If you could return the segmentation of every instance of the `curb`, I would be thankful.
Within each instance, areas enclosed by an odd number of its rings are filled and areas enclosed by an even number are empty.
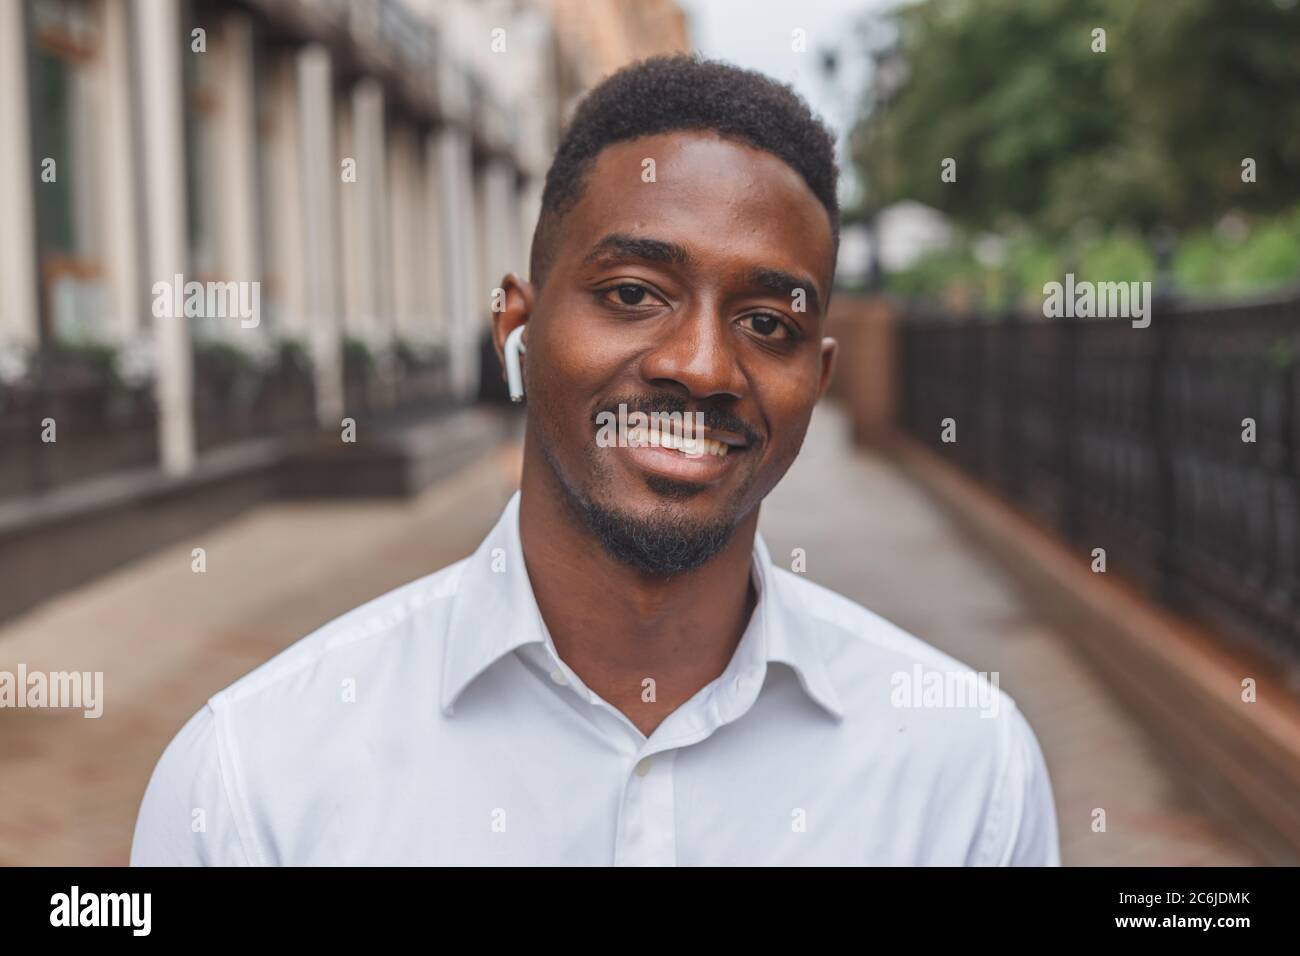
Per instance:
[[[1277,666],[1223,640],[1200,625],[1159,607],[1118,577],[1092,573],[1087,561],[920,443],[900,435],[885,449],[980,546],[992,553],[1022,587],[1042,613],[1055,624],[1186,771],[1189,785],[1243,828],[1242,835],[1263,857],[1276,865],[1300,865],[1300,706]],[[1257,701],[1242,702],[1242,679],[1255,678]]]

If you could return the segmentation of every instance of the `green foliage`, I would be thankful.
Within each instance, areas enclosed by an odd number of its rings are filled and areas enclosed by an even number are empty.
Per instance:
[[[1036,234],[1023,233],[1008,243],[1004,261],[998,266],[981,266],[974,256],[972,239],[962,238],[950,249],[927,256],[909,269],[886,276],[886,289],[899,295],[937,299],[995,309],[1012,302],[1037,304],[1045,282],[1060,281],[1067,271],[1094,281],[1155,281],[1157,269],[1149,246],[1136,231],[1122,228],[1068,241]],[[1236,225],[1236,229],[1202,229],[1186,234],[1177,246],[1171,265],[1176,288],[1190,295],[1225,295],[1258,293],[1295,283],[1300,277],[1300,206],[1287,214]]]
[[[1113,234],[1085,244],[1080,251],[1078,273],[1083,277],[1103,277],[1107,281],[1155,281],[1157,273],[1156,263],[1149,246],[1140,236],[1129,230],[1120,230]]]
[[[410,371],[441,367],[446,364],[449,357],[445,344],[439,343],[418,342],[405,339],[398,339],[393,346],[394,355],[402,369]]]
[[[1244,242],[1236,255],[1227,258],[1227,268],[1226,285],[1246,288],[1258,286],[1278,277],[1300,278],[1300,229],[1293,225],[1288,229],[1284,223],[1271,223],[1264,228],[1254,233]]]
[[[851,152],[867,189],[866,213],[906,198],[938,208],[967,228],[1004,232],[1016,226],[1063,238],[1085,221],[1144,234],[1157,227],[1208,228],[1229,209],[1266,214],[1300,201],[1300,11],[1267,0],[926,0],[897,11],[898,48],[908,73],[898,92],[871,112],[852,133]],[[940,181],[941,162],[949,156],[957,161],[957,182]],[[1257,182],[1242,183],[1241,162],[1248,156],[1257,162]],[[1094,52],[1092,30],[1106,29],[1106,52]],[[1269,245],[1269,255],[1286,255]]]
[[[358,338],[348,336],[344,338],[342,349],[342,358],[345,369],[355,370],[359,372],[364,372],[372,370],[375,364],[375,358],[366,342]]]
[[[193,346],[196,377],[210,389],[212,394],[224,405],[233,407],[244,406],[251,403],[262,386],[264,373],[253,356],[240,347],[219,339],[195,339]]]
[[[32,354],[32,360],[27,379],[31,380],[43,374],[50,385],[103,386],[115,391],[128,391],[130,387],[118,376],[116,362],[119,348],[111,343],[94,341],[72,342],[58,340]]]
[[[311,375],[313,364],[309,351],[303,342],[295,338],[283,337],[276,344],[276,365],[282,371],[301,376]]]

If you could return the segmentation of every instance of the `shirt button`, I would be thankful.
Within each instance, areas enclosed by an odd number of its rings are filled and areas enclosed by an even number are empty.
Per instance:
[[[559,669],[555,669],[550,674],[551,679],[558,685],[566,685],[568,682],[566,677]]]
[[[645,777],[649,773],[653,760],[651,757],[646,757],[639,762],[636,766],[636,772],[638,776]]]

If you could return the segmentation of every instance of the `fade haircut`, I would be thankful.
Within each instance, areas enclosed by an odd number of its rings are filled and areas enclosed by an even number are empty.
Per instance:
[[[834,256],[838,252],[840,217],[836,189],[838,170],[835,159],[835,137],[793,89],[760,73],[692,55],[680,54],[645,59],[627,66],[603,80],[581,101],[564,133],[546,177],[538,222],[533,236],[529,266],[531,282],[540,290],[550,269],[562,219],[579,201],[599,152],[611,144],[666,132],[691,130],[708,131],[774,155],[798,172],[828,213],[832,230]]]

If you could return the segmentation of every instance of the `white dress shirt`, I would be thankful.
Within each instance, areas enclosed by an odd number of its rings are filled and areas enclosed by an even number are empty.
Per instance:
[[[519,492],[473,556],[374,599],[322,627],[216,695],[181,729],[159,760],[141,804],[131,856],[132,865],[1060,865],[1051,785],[1035,735],[1011,699],[991,681],[986,705],[901,706],[898,685],[921,674],[972,675],[971,670],[853,602],[774,565],[760,534],[754,544],[752,570],[759,600],[727,670],[666,718],[648,738],[559,659],[534,599],[519,543]]]

